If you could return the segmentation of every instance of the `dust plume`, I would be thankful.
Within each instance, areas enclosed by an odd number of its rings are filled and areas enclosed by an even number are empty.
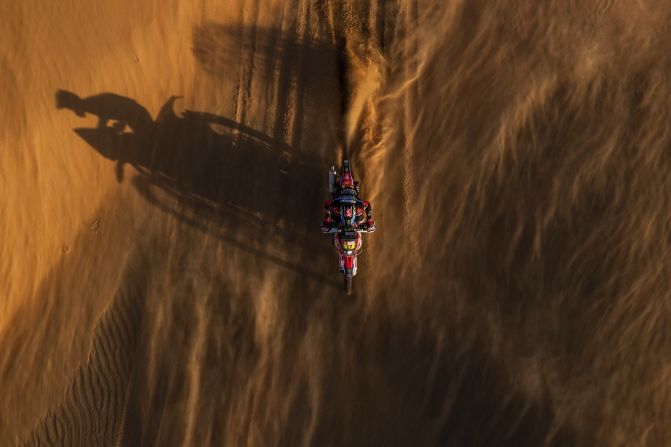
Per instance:
[[[670,336],[671,318],[671,100],[671,6],[650,1],[514,2],[509,0],[289,1],[277,0],[97,2],[28,0],[0,4],[0,94],[0,183],[2,190],[0,285],[0,445],[501,446],[663,446],[671,444]],[[379,230],[366,238],[352,297],[345,297],[332,247],[319,231],[328,167],[350,157],[365,199],[371,200]]]

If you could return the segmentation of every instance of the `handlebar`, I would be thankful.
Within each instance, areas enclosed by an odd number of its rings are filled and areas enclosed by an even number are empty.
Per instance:
[[[326,233],[329,234],[345,232],[368,233],[368,229],[354,228],[350,229],[344,228],[332,228]]]

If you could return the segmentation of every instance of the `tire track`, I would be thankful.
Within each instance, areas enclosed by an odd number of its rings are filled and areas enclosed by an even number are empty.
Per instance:
[[[253,90],[253,76],[256,65],[257,41],[257,26],[259,11],[259,0],[254,0],[249,10],[246,7],[243,13],[241,23],[245,24],[250,23],[245,28],[241,40],[242,50],[241,54],[240,73],[238,84],[237,100],[235,106],[234,112],[235,120],[242,124],[246,124],[247,114],[251,111],[251,107]],[[249,11],[249,17],[245,17],[245,11]]]
[[[307,67],[305,46],[302,51],[299,52],[296,57],[290,78],[290,85],[288,94],[287,111],[285,119],[286,138],[285,141],[289,141],[291,146],[295,148],[300,148],[301,138],[301,133],[305,94],[305,80]],[[307,2],[300,0],[298,7],[298,17],[295,34],[295,40],[298,42],[305,42],[308,47],[310,44],[310,39],[308,35],[308,30],[310,23],[310,12],[311,8]]]

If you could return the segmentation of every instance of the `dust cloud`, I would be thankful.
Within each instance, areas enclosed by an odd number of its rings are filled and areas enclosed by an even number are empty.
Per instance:
[[[524,2],[471,0],[361,1],[254,0],[26,1],[0,1],[0,182],[2,189],[0,292],[0,445],[453,446],[660,446],[671,445],[671,153],[671,6],[664,2],[622,0]],[[349,157],[376,215],[379,230],[366,238],[352,297],[344,296],[335,253],[318,229],[328,166]]]

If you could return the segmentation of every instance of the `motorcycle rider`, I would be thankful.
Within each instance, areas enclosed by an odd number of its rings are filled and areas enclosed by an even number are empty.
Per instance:
[[[359,196],[359,190],[357,182],[353,184],[346,184],[339,186],[334,194],[332,199],[326,200],[324,204],[324,219],[321,226],[321,232],[328,233],[332,228],[336,228],[340,225],[341,219],[341,209],[344,209],[345,218],[349,220],[354,216],[355,227],[359,229],[363,229],[369,232],[374,232],[376,228],[372,213],[371,205],[368,201],[362,200]]]

